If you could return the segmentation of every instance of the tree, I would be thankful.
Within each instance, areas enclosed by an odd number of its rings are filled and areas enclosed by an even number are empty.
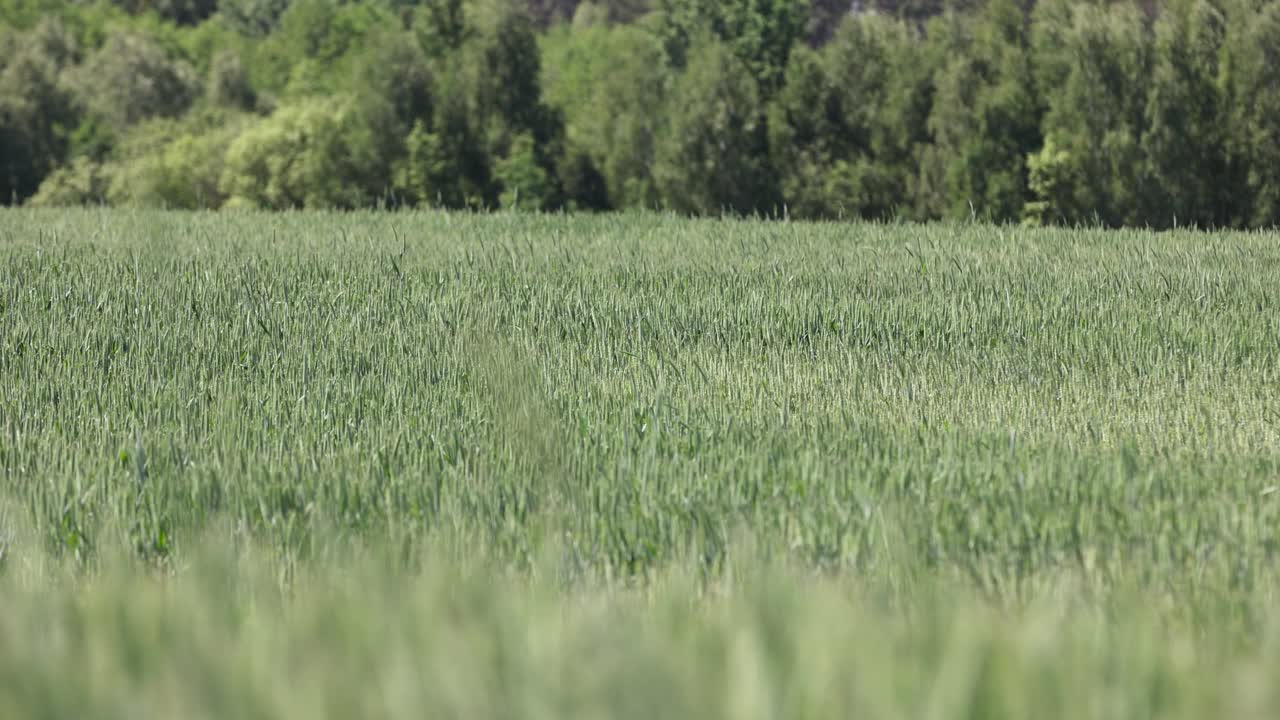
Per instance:
[[[573,18],[581,0],[525,0],[528,14],[536,27],[543,30],[559,22],[565,22]]]
[[[43,179],[37,192],[29,199],[28,204],[33,207],[60,207],[84,205],[97,205],[106,203],[111,178],[102,165],[93,159],[81,156],[74,159],[71,163],[59,167]]]
[[[1260,227],[1280,227],[1280,73],[1275,72],[1280,65],[1280,5],[1272,2],[1242,2],[1233,4],[1226,43],[1226,83],[1230,112],[1228,152],[1232,165],[1232,176],[1244,177],[1243,207],[1239,208],[1239,223]]]
[[[11,42],[4,66],[0,71],[0,202],[22,201],[36,192],[41,183],[67,156],[79,118],[72,95],[60,81],[60,76],[77,58],[76,42],[57,19],[42,21],[31,33]]]
[[[808,19],[808,0],[658,0],[656,8],[660,14],[656,30],[668,64],[677,69],[684,69],[690,49],[711,39],[723,43],[748,69],[763,96],[768,97],[781,85],[791,50],[804,35]]]
[[[949,11],[957,13],[970,13],[981,5],[982,0],[871,0],[864,5],[886,16],[902,19],[921,27],[930,19],[941,15]],[[1030,0],[1030,4],[1034,4],[1035,0]]]
[[[648,13],[652,10],[652,0],[595,0],[595,4],[604,8],[607,12],[609,22],[617,24],[634,22]]]
[[[289,0],[218,0],[218,13],[227,26],[239,33],[251,37],[265,37],[275,30],[281,17],[289,5]]]
[[[193,209],[217,209],[227,199],[220,185],[228,149],[252,119],[239,113],[215,109],[194,113],[179,121],[159,119],[141,125],[124,138],[102,170],[107,179],[105,198],[110,204],[118,206]]]
[[[406,140],[404,157],[396,164],[394,191],[405,204],[450,207],[464,207],[484,204],[484,188],[467,184],[468,177],[461,166],[467,164],[466,149],[473,147],[469,142],[452,143],[447,140],[448,125],[433,132],[426,121],[416,122]]]
[[[845,199],[833,193],[830,181],[850,159],[856,159],[860,143],[839,96],[815,52],[801,49],[793,54],[783,86],[770,106],[769,123],[769,143],[773,166],[777,169],[781,194],[791,214],[801,218],[832,216],[842,212]],[[860,214],[860,208],[850,207],[850,214]]]
[[[805,36],[809,44],[814,47],[819,47],[825,44],[833,37],[843,21],[852,14],[852,3],[848,0],[810,0],[809,7],[809,15],[806,25]]]
[[[1052,0],[1039,4],[1033,25],[1034,56],[1039,86],[1046,89],[1047,108],[1042,127],[1046,142],[1038,160],[1043,172],[1052,172],[1054,190],[1051,196],[1034,195],[1028,208],[1032,214],[1064,222],[1099,222],[1109,225],[1141,224],[1147,180],[1140,141],[1146,113],[1151,44],[1141,10],[1131,5],[1096,6]]]
[[[165,50],[149,36],[130,31],[112,33],[104,45],[86,58],[85,62],[68,75],[77,98],[89,112],[106,123],[111,130],[118,133],[143,120],[154,117],[175,117],[183,113],[197,96],[199,83],[191,66],[183,60],[171,58]]]
[[[475,43],[472,58],[477,103],[510,132],[531,131],[543,142],[553,130],[549,110],[542,102],[540,79],[540,52],[533,26],[527,15],[511,7],[500,5],[490,10],[491,16],[483,24]]]
[[[252,110],[257,102],[257,97],[238,53],[229,49],[218,53],[211,62],[205,91],[205,98],[212,106],[244,110]]]
[[[679,78],[666,110],[670,122],[658,144],[654,173],[664,204],[681,212],[711,214],[727,211],[741,213],[774,212],[780,201],[768,155],[766,120],[756,83],[748,68],[723,43],[711,42],[692,51],[686,72]]]
[[[430,120],[433,114],[435,101],[435,75],[429,58],[411,33],[403,31],[377,33],[369,47],[357,61],[350,90],[367,103],[387,103],[397,125],[390,131],[403,138],[418,120]]]
[[[219,9],[219,0],[113,0],[114,4],[118,5],[131,14],[139,14],[147,12],[154,12],[160,17],[180,25],[195,25],[212,16]]]
[[[902,22],[870,15],[847,19],[828,45],[816,53],[800,49],[793,55],[785,83],[772,104],[769,117],[770,151],[789,213],[801,217],[859,216],[881,218],[894,214],[911,212],[912,172],[919,144],[927,140],[925,121],[928,112],[930,72],[924,49]]]
[[[302,208],[353,208],[370,205],[378,197],[380,178],[389,174],[380,164],[384,159],[369,151],[369,134],[358,105],[352,98],[302,100],[283,107],[238,135],[227,150],[219,191],[228,198],[228,206],[279,209]]]
[[[556,191],[551,174],[539,164],[533,137],[526,132],[518,134],[512,141],[506,155],[496,161],[495,176],[502,188],[500,203],[504,208],[541,210],[550,208],[556,199]]]
[[[503,0],[496,0],[477,8],[472,18],[472,30],[461,50],[453,59],[453,72],[449,73],[452,92],[465,100],[449,109],[455,134],[477,141],[484,160],[480,162],[480,154],[461,157],[460,169],[470,175],[466,183],[483,189],[484,204],[491,207],[500,204],[502,195],[515,189],[503,185],[503,173],[496,172],[497,162],[512,162],[513,157],[527,160],[516,146],[519,137],[526,134],[532,141],[532,160],[548,178],[555,178],[556,159],[563,150],[564,125],[560,114],[543,102],[541,83],[541,56],[531,19],[516,6]],[[546,203],[558,205],[559,191],[553,180],[548,180],[555,191],[548,191]]]
[[[610,200],[607,183],[602,173],[588,153],[580,148],[571,147],[562,154],[556,166],[556,175],[559,181],[564,201],[564,207],[569,210],[582,211],[607,210],[613,207]]]
[[[563,125],[558,113],[543,102],[540,75],[540,54],[531,19],[512,3],[500,0],[478,3],[459,16],[461,5],[451,0],[436,0],[414,17],[413,31],[428,59],[432,80],[407,76],[388,88],[393,94],[403,86],[431,87],[414,110],[397,105],[397,114],[403,119],[413,116],[401,159],[394,167],[395,191],[408,202],[475,207],[495,207],[514,198],[518,187],[522,206],[554,207],[563,200],[555,165],[563,149]],[[406,68],[407,50],[401,50],[397,63]]]
[[[470,29],[467,19],[463,0],[424,0],[417,8],[412,21],[412,26],[424,50],[433,57],[438,58],[457,51],[470,36]]]
[[[655,143],[665,119],[656,109],[664,106],[668,78],[658,50],[644,30],[633,26],[590,25],[554,29],[543,42],[545,99],[565,117],[566,158],[559,173],[564,179],[566,195],[587,207],[655,207],[659,203],[653,178]],[[604,188],[595,187],[597,175]]]
[[[923,171],[934,195],[928,202],[930,213],[959,218],[974,214],[1000,222],[1019,218],[1028,199],[1025,158],[1042,145],[1039,127],[1040,113],[1033,82],[1026,18],[1013,0],[990,0],[976,16],[947,15],[930,25],[947,60],[936,76],[933,109],[928,122],[934,145],[925,155]]]
[[[293,0],[280,16],[277,29],[254,46],[251,69],[254,85],[261,90],[280,93],[288,97],[301,97],[344,92],[350,79],[353,65],[364,53],[371,40],[382,33],[399,29],[400,21],[384,5],[367,2],[338,3],[331,0]]]
[[[1156,22],[1153,67],[1141,145],[1149,180],[1142,210],[1142,221],[1161,228],[1178,222],[1206,227],[1224,227],[1241,214],[1232,207],[1245,189],[1234,185],[1227,152],[1227,98],[1219,83],[1219,61],[1226,35],[1226,17],[1205,0],[1186,0],[1169,4]]]

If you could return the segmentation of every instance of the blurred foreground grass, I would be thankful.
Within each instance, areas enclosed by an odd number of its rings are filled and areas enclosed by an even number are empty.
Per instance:
[[[1279,713],[1276,607],[1280,471],[1277,467],[1280,243],[1277,235],[684,221],[649,215],[587,217],[358,214],[202,215],[89,210],[0,214],[0,717],[615,717],[1128,718],[1273,717]]]
[[[269,564],[205,554],[184,571],[165,577],[117,566],[88,580],[54,576],[4,579],[0,623],[0,714],[15,718],[353,718],[601,718],[703,717],[722,718],[1268,718],[1276,715],[1280,632],[1273,621],[1248,639],[1213,632],[1213,622],[1193,622],[1138,593],[1112,593],[1102,603],[1067,581],[1016,607],[1004,607],[947,583],[921,583],[910,594],[884,595],[852,581],[755,568],[728,588],[708,594],[695,574],[672,569],[640,588],[590,586],[569,591],[537,574],[516,579],[470,574],[453,567],[434,567],[407,575],[374,559],[350,565],[310,566],[283,595]]]

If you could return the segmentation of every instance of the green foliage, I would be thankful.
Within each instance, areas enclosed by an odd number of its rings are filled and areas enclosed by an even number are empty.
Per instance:
[[[280,19],[290,4],[289,0],[218,0],[218,13],[223,22],[234,31],[250,37],[263,37],[271,33],[278,27]]]
[[[47,20],[19,38],[6,38],[3,43],[4,59],[0,61],[0,196],[5,203],[15,199],[21,201],[33,194],[43,179],[64,159],[71,141],[71,132],[79,121],[73,98],[61,82],[62,71],[76,61],[77,49],[75,41],[58,20]]]
[[[216,56],[211,64],[205,89],[205,99],[211,106],[243,110],[252,110],[257,102],[257,97],[246,70],[238,53],[231,51],[223,51]]]
[[[792,216],[812,218],[854,216],[884,218],[903,210],[911,195],[910,183],[916,145],[924,140],[930,75],[927,62],[921,62],[907,26],[897,21],[871,16],[848,20],[819,55],[802,50],[793,57],[784,86],[774,100],[769,112],[770,151],[785,201]]]
[[[352,208],[370,204],[379,192],[375,178],[380,174],[379,159],[369,152],[366,119],[352,100],[327,98],[301,101],[283,107],[239,134],[227,149],[219,190],[228,198],[227,207],[250,207],[276,209],[315,207]]]
[[[879,13],[921,25],[933,18],[948,12],[972,12],[982,7],[984,0],[869,0],[864,6],[875,9]],[[1041,0],[1032,0],[1022,5],[1032,5]]]
[[[653,0],[586,0],[579,3],[572,17],[574,25],[580,28],[595,24],[609,24],[614,25],[632,23],[640,20],[652,11]]]
[[[410,32],[396,31],[377,34],[363,55],[358,59],[354,73],[351,91],[359,96],[362,102],[372,104],[379,103],[388,104],[398,126],[393,132],[400,137],[405,136],[418,120],[431,120],[435,107],[435,71],[429,58]]]
[[[663,133],[666,117],[653,109],[665,107],[668,76],[663,72],[660,54],[645,31],[632,26],[598,26],[559,29],[544,39],[544,92],[549,104],[564,115],[569,154],[583,153],[598,170],[607,189],[608,203],[614,207],[656,208],[659,203],[653,172],[657,138]]]
[[[220,57],[238,56],[242,62],[253,54],[257,41],[240,36],[215,19],[211,20],[193,27],[179,29],[173,39],[179,54],[190,62],[198,75],[205,78],[211,73],[216,60]]]
[[[359,45],[370,29],[378,24],[379,18],[374,6],[366,3],[339,4],[323,0],[298,0],[290,3],[281,18],[281,26],[277,38],[281,42],[288,57],[310,60],[322,64],[331,64]]]
[[[417,121],[406,140],[404,158],[397,165],[395,191],[402,201],[412,205],[459,207],[482,204],[480,188],[464,186],[462,181],[464,177],[460,169],[455,145],[446,141],[442,133],[432,132],[424,121]]]
[[[1040,113],[1034,88],[1027,24],[1015,0],[988,0],[978,14],[970,16],[948,15],[930,25],[945,59],[935,78],[935,93],[928,125],[934,141],[924,155],[921,181],[927,194],[923,201],[929,215],[956,218],[980,217],[1001,222],[1019,218],[1027,199],[1026,156],[1041,147]]]
[[[791,50],[804,34],[808,17],[808,0],[657,0],[656,7],[659,17],[656,32],[668,62],[676,68],[684,68],[691,52],[700,44],[712,39],[723,43],[748,67],[759,88],[767,97],[781,84]]]
[[[102,121],[113,131],[118,133],[143,120],[154,117],[177,117],[187,110],[197,96],[199,84],[192,67],[183,60],[170,57],[167,51],[149,36],[131,32],[120,32],[111,35],[103,46],[91,54],[70,74],[68,82],[87,111]]]
[[[757,86],[748,68],[724,45],[713,42],[692,50],[686,71],[678,78],[666,108],[668,123],[657,143],[654,176],[664,205],[680,212],[701,214],[771,212],[780,210],[774,172],[768,161],[768,146],[766,116]]]
[[[257,88],[292,97],[339,93],[345,91],[353,66],[380,33],[395,29],[399,24],[396,18],[376,4],[368,2],[338,3],[328,0],[299,0],[289,3],[279,19],[279,27],[256,45],[252,60],[252,77]]]
[[[601,171],[587,152],[574,147],[563,154],[556,166],[556,175],[560,183],[564,207],[569,210],[590,211],[611,209],[611,204],[607,182]]]
[[[412,24],[421,45],[432,57],[440,58],[457,51],[470,36],[471,28],[468,22],[464,0],[423,0],[416,4]]]
[[[1084,214],[1075,204],[1074,193],[1083,180],[1075,175],[1079,170],[1070,153],[1056,146],[1054,138],[1049,136],[1040,151],[1027,158],[1029,192],[1036,200],[1028,201],[1024,209],[1024,223],[1030,226],[1038,226],[1077,220]]]
[[[217,209],[227,198],[220,186],[224,169],[224,161],[230,147],[251,120],[234,112],[211,111],[179,122],[160,119],[143,125],[123,139],[105,169],[110,178],[106,199],[111,205],[183,209]]]
[[[805,33],[806,38],[811,45],[816,47],[823,45],[830,40],[840,26],[850,15],[850,6],[847,0],[809,0],[809,15]],[[857,17],[866,17],[860,13]]]
[[[1219,62],[1226,36],[1226,17],[1206,0],[1182,0],[1168,4],[1155,24],[1153,62],[1141,147],[1147,161],[1148,195],[1141,216],[1153,226],[1167,227],[1178,222],[1212,228],[1224,226],[1240,215],[1234,206],[1245,189],[1234,185],[1226,148],[1229,102],[1220,84]]]
[[[837,216],[845,212],[847,202],[849,215],[859,214],[863,210],[862,183],[848,196],[842,182],[851,173],[850,161],[856,163],[866,151],[866,137],[859,138],[842,102],[843,96],[834,86],[816,54],[800,50],[792,58],[784,86],[770,107],[769,124],[772,164],[779,174],[779,186],[790,213],[801,218]]]
[[[1070,223],[1141,224],[1149,219],[1140,212],[1150,187],[1141,142],[1146,120],[1151,69],[1151,40],[1139,9],[1125,4],[1102,6],[1055,1],[1041,4],[1037,9],[1039,21],[1033,25],[1036,63],[1041,87],[1058,88],[1047,96],[1048,106],[1043,122],[1044,144],[1062,152],[1073,167],[1056,170],[1054,176],[1076,183],[1071,188],[1056,186],[1054,197],[1036,197],[1033,201],[1050,204],[1037,211]]]
[[[78,47],[92,49],[100,46],[111,32],[121,27],[138,26],[157,32],[162,24],[153,16],[132,19],[118,4],[104,0],[85,2],[78,0],[0,0],[0,34],[9,29],[26,32],[48,23],[56,23],[71,36]]]
[[[574,13],[571,22],[573,30],[581,31],[593,27],[607,26],[610,22],[610,9],[602,4],[588,1],[579,4]]]
[[[451,160],[440,165],[455,168],[460,192],[451,194],[456,200],[460,194],[468,205],[496,208],[502,201],[502,193],[510,191],[498,176],[498,163],[523,165],[525,157],[512,148],[524,134],[533,140],[533,161],[554,189],[554,160],[561,148],[564,132],[561,116],[543,102],[540,78],[540,55],[534,30],[527,15],[505,2],[499,0],[479,6],[470,16],[465,41],[457,53],[447,59],[437,76],[441,82],[436,96],[442,99],[429,130],[438,136]],[[558,190],[548,190],[548,197],[558,197]]]
[[[85,205],[101,205],[107,202],[111,178],[110,174],[102,164],[86,156],[76,157],[70,164],[59,167],[42,180],[37,192],[27,200],[32,207],[61,207]]]
[[[130,14],[153,13],[166,20],[182,25],[192,25],[197,24],[209,18],[225,4],[225,0],[110,0]]]
[[[506,136],[526,131],[532,133],[540,144],[547,142],[560,131],[556,118],[543,103],[540,82],[540,55],[536,37],[528,16],[500,1],[478,23],[477,33],[472,43],[463,50],[469,57],[467,78],[479,118],[499,144],[505,144]]]
[[[1227,227],[1274,225],[1280,212],[1280,93],[1274,81],[1276,11],[1263,0],[1179,0],[1165,4],[1068,0],[869,0],[856,12],[837,0],[299,0],[221,0],[213,14],[211,0],[0,0],[0,190],[6,202],[23,201],[55,171],[94,167],[111,176],[136,156],[134,128],[156,119],[180,119],[214,109],[265,114],[330,98],[330,115],[345,105],[344,138],[326,134],[339,147],[306,150],[308,156],[347,159],[322,166],[359,174],[342,179],[342,207],[431,205],[492,209],[511,204],[518,183],[527,202],[542,209],[668,208],[690,213],[755,212],[807,218],[986,219],[1000,222]],[[199,177],[219,176],[227,133],[206,126],[211,137],[194,152],[211,164]],[[308,193],[313,205],[336,195],[331,186]]]
[[[1242,2],[1235,5],[1225,46],[1227,57],[1227,85],[1229,96],[1230,135],[1227,141],[1233,169],[1237,175],[1245,177],[1245,186],[1237,201],[1245,205],[1239,223],[1270,228],[1280,226],[1280,82],[1275,69],[1280,66],[1280,5],[1264,2],[1255,4]]]
[[[514,209],[529,209],[538,210],[550,207],[555,191],[552,185],[550,174],[539,164],[534,140],[529,133],[521,133],[513,139],[505,157],[497,161],[495,168],[495,178],[502,187],[500,202],[503,207]]]

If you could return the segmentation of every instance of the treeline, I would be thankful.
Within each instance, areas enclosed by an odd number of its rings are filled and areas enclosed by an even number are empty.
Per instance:
[[[0,196],[5,202],[41,205],[98,204],[187,208],[418,207],[560,209],[664,208],[692,214],[740,213],[805,218],[975,218],[1002,222],[1221,227],[1280,225],[1280,3],[1273,0],[1173,0],[1163,3],[1043,0],[860,2],[785,0],[363,0],[0,0]]]

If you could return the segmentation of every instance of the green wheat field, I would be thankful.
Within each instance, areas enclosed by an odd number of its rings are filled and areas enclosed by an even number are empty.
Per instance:
[[[0,718],[460,718],[921,718],[1277,718],[1280,704],[1280,234],[688,220],[663,215],[199,214],[89,210],[0,212]]]

